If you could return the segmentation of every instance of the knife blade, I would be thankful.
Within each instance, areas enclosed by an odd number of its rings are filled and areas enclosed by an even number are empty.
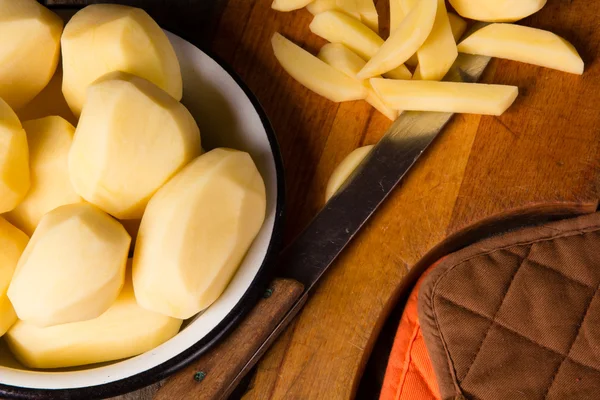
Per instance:
[[[222,394],[221,398],[227,398],[237,384],[256,363],[274,341],[289,324],[302,308],[319,281],[339,255],[388,196],[400,183],[433,141],[443,130],[452,117],[453,113],[425,112],[408,111],[401,114],[370,153],[339,190],[296,239],[281,253],[276,275],[300,282],[304,287],[304,291],[281,320],[249,359],[236,377]],[[492,58],[490,57],[460,54],[444,79],[445,81],[473,83],[478,81]]]

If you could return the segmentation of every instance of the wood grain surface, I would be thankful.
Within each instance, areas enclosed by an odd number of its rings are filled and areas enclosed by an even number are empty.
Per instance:
[[[402,292],[402,280],[413,266],[436,245],[463,229],[499,215],[509,215],[520,210],[543,209],[546,204],[572,212],[592,212],[597,208],[600,189],[600,114],[596,111],[600,100],[600,68],[597,58],[600,48],[600,27],[597,22],[597,2],[586,0],[550,0],[542,12],[526,20],[524,24],[554,31],[574,43],[586,61],[586,73],[581,77],[507,61],[495,60],[484,77],[487,82],[518,85],[521,93],[515,105],[502,117],[458,116],[337,262],[294,323],[262,360],[244,399],[350,399],[355,394],[368,359],[383,324]],[[376,143],[391,122],[363,102],[334,104],[308,91],[287,75],[278,65],[271,51],[270,38],[276,30],[315,54],[325,42],[309,32],[308,25],[313,17],[305,10],[281,14],[270,9],[271,0],[224,0],[211,48],[238,72],[262,102],[278,135],[286,169],[288,207],[287,242],[294,238],[322,206],[326,183],[335,166],[357,146]],[[188,37],[205,37],[203,24],[192,24],[204,12],[200,1],[137,0],[169,28]],[[378,5],[384,34],[387,27],[387,3],[379,0]],[[155,390],[128,395],[128,399],[149,399]],[[386,363],[384,358],[378,360],[380,367]]]

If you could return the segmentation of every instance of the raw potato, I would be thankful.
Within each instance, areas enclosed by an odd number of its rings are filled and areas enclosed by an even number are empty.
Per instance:
[[[226,149],[215,149],[197,158],[157,192],[150,202],[142,220],[133,262],[133,280],[137,301],[142,307],[174,318],[187,319],[208,307],[223,293],[263,224],[266,210],[266,198],[264,182],[248,153]]]
[[[390,32],[393,32],[402,22],[406,15],[405,14],[402,8],[401,3],[402,0],[389,0],[390,20]]]
[[[27,139],[26,134],[17,116],[8,104],[0,97],[0,207],[0,213],[5,213],[15,208],[25,196],[30,187],[29,154]]]
[[[150,197],[180,169],[200,154],[201,148],[199,129],[191,114],[183,105],[153,84],[143,78],[120,72],[115,72],[107,75],[90,86],[85,106],[78,125],[69,156],[69,172],[75,191],[87,201],[120,219],[140,219]]]
[[[153,19],[143,10],[127,6],[107,4],[89,5],[75,14],[66,26],[62,38],[63,82],[63,93],[73,113],[79,117],[86,98],[86,91],[89,85],[105,74],[115,71],[130,73],[150,81],[168,93],[177,100],[182,99],[182,79],[178,59],[166,35]]]
[[[507,59],[541,66],[579,75],[584,73],[584,63],[574,46],[564,39],[550,32],[534,28],[510,24],[491,24],[472,34],[459,44],[458,48],[461,53],[475,54]]]
[[[370,81],[374,89],[384,101],[394,108],[404,110],[446,112],[491,115],[501,115],[512,105],[518,94],[518,88],[513,86],[429,81],[395,81],[375,78]]]
[[[348,10],[341,8],[337,0],[315,0],[305,7],[309,12],[315,15],[322,13],[322,12],[334,10],[343,12],[359,20],[361,19],[361,16],[357,9]]]
[[[458,43],[467,29],[467,22],[459,16],[453,13],[448,13],[448,16],[451,28],[455,43]],[[417,54],[414,54],[410,59],[406,61],[406,64],[415,67],[417,66],[418,62]],[[420,71],[417,69],[414,74],[413,79],[419,79]]]
[[[5,293],[4,295],[0,295],[0,338],[17,322],[17,317],[13,307]]]
[[[361,21],[367,26],[375,32],[379,32],[379,17],[373,0],[348,0],[353,1],[357,4],[357,9],[361,17]]]
[[[397,29],[392,32],[390,36],[381,47],[377,53],[372,57],[358,75],[361,80],[383,74],[400,66],[414,54],[423,44],[431,32],[435,20],[438,3],[438,0],[421,0],[404,19]]]
[[[21,121],[25,121],[42,118],[48,116],[60,116],[74,126],[77,126],[77,120],[70,109],[66,101],[62,92],[62,67],[59,65],[54,75],[46,87],[30,102],[24,107],[16,111],[17,114]]]
[[[0,312],[0,337],[16,322],[17,318],[11,303],[6,295],[7,291],[20,257],[28,243],[29,239],[27,235],[9,223],[4,218],[0,217]]]
[[[319,53],[318,57],[325,62],[338,70],[355,79],[358,72],[366,63],[363,59],[342,44],[338,43],[329,43],[322,47]],[[398,115],[398,111],[391,108],[385,104],[373,90],[368,80],[359,81],[369,90],[369,94],[365,100],[384,115],[394,121]]]
[[[179,332],[182,321],[155,313],[144,309],[137,304],[130,278],[129,277],[116,302],[102,315],[92,320],[42,328],[23,321],[17,322],[5,337],[7,343],[11,351],[22,364],[30,368],[58,368],[78,366],[127,358],[152,350],[173,337]]]
[[[480,21],[493,22],[513,22],[522,19],[535,13],[543,8],[548,0],[546,0],[449,0],[454,9],[463,17]]]
[[[81,198],[75,192],[71,184],[68,171],[68,155],[72,142],[75,129],[70,123],[57,115],[45,118],[24,122],[23,126],[26,132],[29,145],[30,159],[31,188],[21,203],[13,210],[5,215],[9,221],[27,234],[32,235],[42,217],[48,212],[60,206],[80,202]]]
[[[449,12],[448,16],[451,27],[452,33],[457,44],[464,34],[467,28],[467,22],[459,16],[453,13]]]
[[[303,8],[304,7],[311,3],[312,0],[274,0],[271,7],[275,10],[287,12],[285,11],[291,11]]]
[[[29,240],[28,236],[3,218],[0,216],[0,249],[3,249],[0,252],[0,297],[6,294],[8,288],[19,260]]]
[[[366,99],[369,91],[360,83],[325,63],[276,32],[271,39],[275,56],[285,71],[301,84],[316,93],[334,102],[339,102]]]
[[[370,59],[379,49],[384,42],[378,34],[356,19],[338,11],[326,11],[315,16],[309,27],[312,32],[317,35],[332,43],[341,43],[345,45],[361,57],[366,60]]]
[[[432,30],[428,37],[417,52],[418,66],[418,78],[424,80],[441,80],[451,68],[458,55],[456,43],[452,31],[445,4],[445,0],[437,0],[437,11]],[[406,5],[412,8],[416,7],[416,0],[403,0]],[[409,12],[406,8],[404,11]]]
[[[356,149],[347,156],[338,166],[334,171],[329,179],[326,191],[326,202],[333,197],[354,171],[372,150],[374,146],[370,145]]]
[[[8,295],[19,318],[40,327],[56,325],[96,318],[108,309],[116,299],[123,286],[125,269],[131,238],[118,222],[94,206],[84,203],[59,207],[44,216],[21,257],[8,290]]]
[[[352,17],[344,13],[337,11],[328,11],[316,15],[309,27],[312,32],[332,43],[341,43],[365,60],[368,60],[377,53],[384,43],[382,38],[364,24]],[[401,64],[387,72],[386,76],[392,79],[411,79],[411,72],[403,65]]]
[[[63,21],[55,14],[41,5],[36,0],[0,0],[0,37],[2,41],[0,48],[0,95],[12,108],[16,110],[24,106],[34,98],[50,81],[58,64],[60,53],[60,39],[63,27]]]

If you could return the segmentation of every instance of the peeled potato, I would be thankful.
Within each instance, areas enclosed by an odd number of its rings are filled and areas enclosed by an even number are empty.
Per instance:
[[[441,80],[451,68],[458,55],[456,43],[448,16],[445,4],[445,0],[437,0],[438,6],[436,15],[431,33],[417,52],[418,66],[418,75],[421,80]],[[411,3],[416,7],[416,0],[403,0]]]
[[[44,216],[21,257],[8,290],[8,295],[20,319],[40,327],[56,325],[96,318],[108,309],[116,299],[123,285],[126,262],[131,239],[121,224],[97,208],[87,203],[81,203],[59,207]]]
[[[0,213],[5,213],[15,208],[25,196],[30,187],[29,154],[27,139],[26,134],[17,116],[8,104],[0,97],[0,143],[3,143],[0,147]]]
[[[276,32],[272,38],[272,45],[275,56],[283,68],[289,74],[296,80],[303,85],[314,92],[332,101],[337,102],[357,100],[363,99],[367,97],[368,91],[361,83],[330,66]]]
[[[309,12],[315,15],[322,13],[322,12],[334,10],[343,12],[359,20],[361,19],[361,15],[355,7],[349,10],[341,7],[337,0],[315,0],[305,7]]]
[[[63,82],[63,93],[71,109],[76,116],[80,116],[86,97],[86,90],[95,80],[108,73],[115,71],[130,73],[150,81],[168,93],[177,100],[182,99],[182,79],[178,59],[166,35],[151,17],[141,9],[121,5],[107,4],[89,5],[75,14],[66,26],[62,38]]]
[[[0,252],[0,297],[5,295],[10,283],[19,260],[29,240],[28,236],[3,218],[0,216],[0,249],[3,249]]]
[[[30,102],[22,108],[16,111],[17,114],[21,121],[25,121],[43,118],[49,116],[59,116],[63,118],[73,125],[77,125],[77,120],[70,109],[66,101],[62,92],[62,69],[59,65],[54,75],[46,87]]]
[[[326,202],[335,195],[335,194],[352,174],[354,171],[372,150],[374,146],[370,145],[356,149],[347,156],[338,166],[334,171],[329,179],[326,191]]]
[[[414,54],[423,44],[431,32],[435,19],[438,6],[438,0],[421,0],[417,4],[407,15],[399,26],[392,32],[390,36],[379,49],[377,53],[373,55],[358,75],[361,80],[383,74],[400,66]]]
[[[272,4],[272,8],[279,11],[291,11],[299,9],[304,7],[308,5],[313,0],[274,0]]]
[[[574,46],[562,38],[550,32],[534,28],[510,24],[491,24],[472,34],[459,44],[458,48],[461,53],[475,54],[507,59],[541,66],[579,75],[584,73],[584,63]]]
[[[5,339],[11,351],[22,364],[30,368],[58,368],[79,366],[127,358],[152,350],[176,335],[180,329],[182,321],[147,310],[138,305],[135,298],[131,280],[127,279],[125,286],[116,301],[103,315],[91,320],[41,328],[23,321],[18,321],[6,334]]]
[[[461,39],[467,28],[467,22],[459,16],[453,13],[449,12],[448,15],[449,20],[452,32],[454,38],[456,43]]]
[[[363,23],[348,15],[338,11],[327,11],[315,16],[309,27],[312,32],[332,43],[341,43],[365,60],[369,60],[372,56],[376,54],[384,43],[383,39]],[[387,77],[394,79],[411,79],[411,72],[403,65],[401,64],[388,71]]]
[[[338,70],[355,79],[358,72],[366,63],[363,59],[342,44],[338,43],[329,43],[322,47],[319,53],[318,57],[325,62]],[[365,100],[389,119],[394,120],[398,117],[398,111],[393,109],[386,105],[372,89],[368,80],[358,81],[365,86],[369,91],[369,93]]]
[[[0,48],[0,96],[14,109],[19,109],[32,100],[50,81],[56,69],[60,53],[60,41],[63,25],[63,21],[55,14],[41,5],[36,0],[0,0],[0,37],[2,41]]]
[[[464,113],[490,115],[501,115],[511,106],[518,94],[518,88],[513,86],[429,81],[396,81],[377,78],[370,79],[371,84],[380,97],[393,108],[404,110]]]
[[[377,32],[379,31],[379,18],[378,13],[373,0],[348,0],[355,2],[357,9],[361,17],[361,21],[367,26],[374,31]]]
[[[402,22],[406,15],[405,14],[402,8],[401,3],[402,0],[389,0],[390,20],[390,32],[393,32]]]
[[[155,194],[150,202],[143,217],[134,254],[133,269],[133,281],[137,300],[142,307],[176,318],[187,319],[211,305],[224,291],[263,224],[266,210],[266,198],[264,182],[248,153],[226,149],[216,149],[202,155],[184,169]]]
[[[522,19],[535,13],[543,8],[548,0],[546,0],[449,0],[454,9],[463,17],[480,21],[493,22],[513,22]]]
[[[0,338],[17,322],[17,317],[13,307],[8,298],[5,294],[0,294]]]
[[[69,168],[71,180],[76,192],[87,201],[120,219],[140,219],[150,197],[180,169],[201,153],[199,129],[191,114],[182,104],[145,79],[125,73],[116,72],[107,75],[94,83],[88,90],[87,100],[80,119],[69,155]]]
[[[58,116],[53,116],[24,122],[23,126],[26,132],[29,145],[30,157],[31,188],[21,203],[13,210],[5,215],[9,221],[29,235],[32,235],[42,217],[48,212],[60,206],[80,202],[82,198],[73,190],[68,171],[68,155],[72,142],[75,129],[69,122]]]

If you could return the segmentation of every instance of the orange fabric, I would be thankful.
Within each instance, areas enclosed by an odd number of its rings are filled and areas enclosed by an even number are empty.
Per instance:
[[[431,361],[428,354],[420,327],[418,316],[418,297],[419,289],[424,279],[429,273],[434,268],[440,263],[438,262],[431,267],[421,276],[410,295],[406,305],[396,336],[386,371],[384,382],[380,396],[380,400],[441,400],[439,389]]]

